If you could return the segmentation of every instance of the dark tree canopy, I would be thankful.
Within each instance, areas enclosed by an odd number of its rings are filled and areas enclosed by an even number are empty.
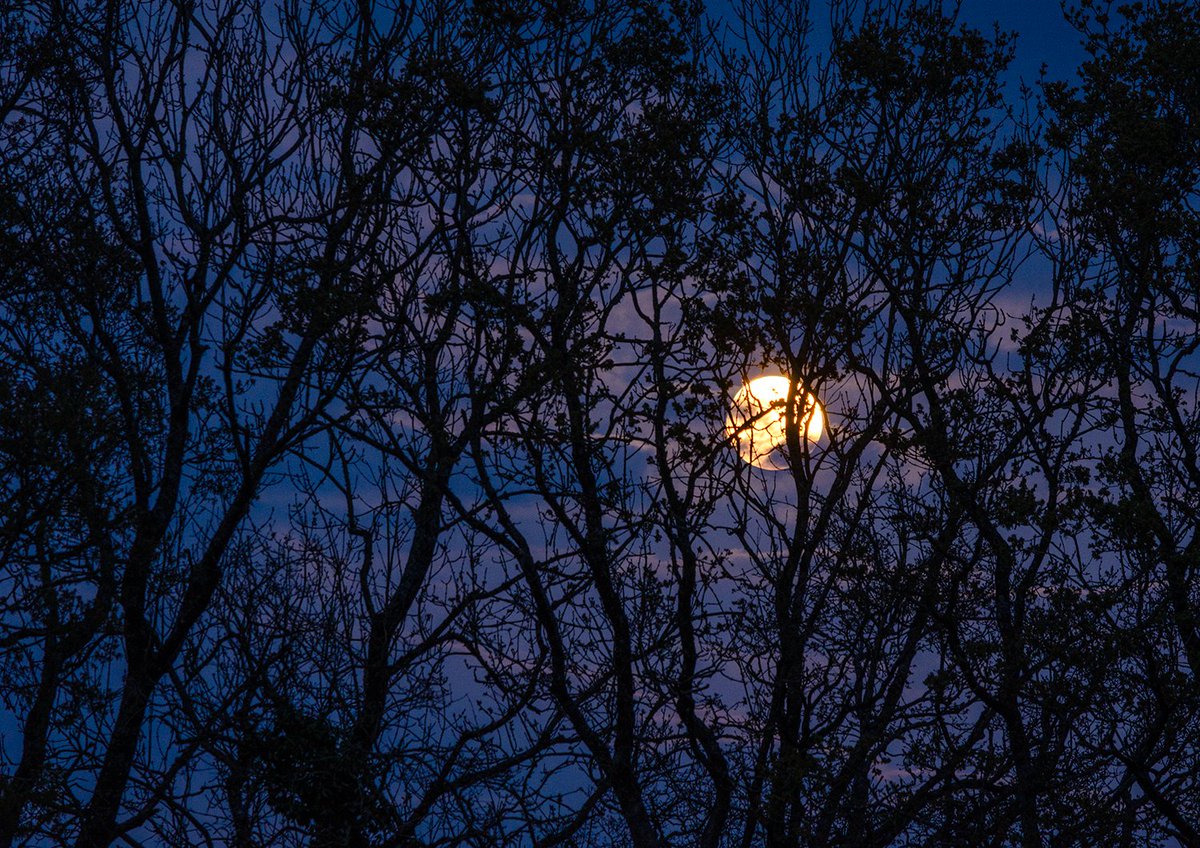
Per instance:
[[[291,847],[602,846],[733,848],[1200,846],[1200,9],[1182,0],[1066,8],[1087,57],[1070,79],[1011,80],[1019,35],[968,26],[954,3],[919,0],[739,0],[724,6],[645,0],[10,0],[0,13],[0,845]],[[734,394],[758,375],[786,375],[787,398],[737,418]],[[779,422],[771,463],[746,462],[766,420]]]

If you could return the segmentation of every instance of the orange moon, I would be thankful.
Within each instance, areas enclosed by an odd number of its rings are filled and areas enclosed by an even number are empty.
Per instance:
[[[726,420],[726,433],[735,444],[742,459],[753,466],[769,470],[786,470],[788,464],[780,449],[786,446],[786,407],[791,381],[784,375],[765,375],[745,383],[734,396],[731,410]],[[796,400],[803,403],[802,411],[797,409],[795,419],[808,441],[817,442],[823,435],[825,424],[823,410],[814,395],[804,390],[797,384]]]

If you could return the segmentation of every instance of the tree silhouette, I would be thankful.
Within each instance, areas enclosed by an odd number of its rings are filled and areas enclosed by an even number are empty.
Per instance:
[[[1200,597],[1197,224],[1200,13],[1178,0],[1114,7],[1092,0],[1066,11],[1088,56],[1073,79],[1018,90],[1005,80],[1020,36],[966,26],[955,5],[917,0],[738,2],[706,10],[683,0],[339,2],[21,0],[0,10],[0,616],[1,844],[305,846],[1059,846],[1200,844]],[[762,374],[788,376],[783,443],[763,469],[739,457],[733,394]],[[819,439],[803,420],[810,395],[826,415]]]

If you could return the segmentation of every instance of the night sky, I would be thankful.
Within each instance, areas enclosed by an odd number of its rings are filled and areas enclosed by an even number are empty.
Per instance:
[[[1013,74],[1029,82],[1036,80],[1042,66],[1046,66],[1049,79],[1070,78],[1085,54],[1080,47],[1078,34],[1065,19],[1061,6],[1053,0],[1011,0],[1007,2],[994,2],[990,0],[963,0],[962,16],[965,21],[986,30],[994,21],[1004,30],[1016,32],[1018,36],[1016,54],[1012,68]]]
[[[332,848],[399,846],[697,848],[1200,846],[1200,107],[1200,0],[1146,0],[1085,49],[1060,0],[20,0],[0,6],[0,846]],[[1042,104],[1040,83],[1072,81],[1087,60],[1086,86]],[[1015,36],[1011,66],[998,78],[997,33]]]

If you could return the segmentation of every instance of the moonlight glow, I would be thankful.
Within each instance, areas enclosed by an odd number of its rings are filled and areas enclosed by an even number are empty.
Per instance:
[[[757,467],[772,470],[783,470],[789,466],[781,450],[786,444],[786,405],[790,387],[790,379],[781,375],[766,375],[747,382],[734,396],[732,408],[726,421],[726,433],[734,441],[742,459]],[[796,411],[795,422],[810,442],[817,442],[824,432],[824,414],[816,398],[798,385],[796,391],[797,402],[803,397],[802,408]]]

